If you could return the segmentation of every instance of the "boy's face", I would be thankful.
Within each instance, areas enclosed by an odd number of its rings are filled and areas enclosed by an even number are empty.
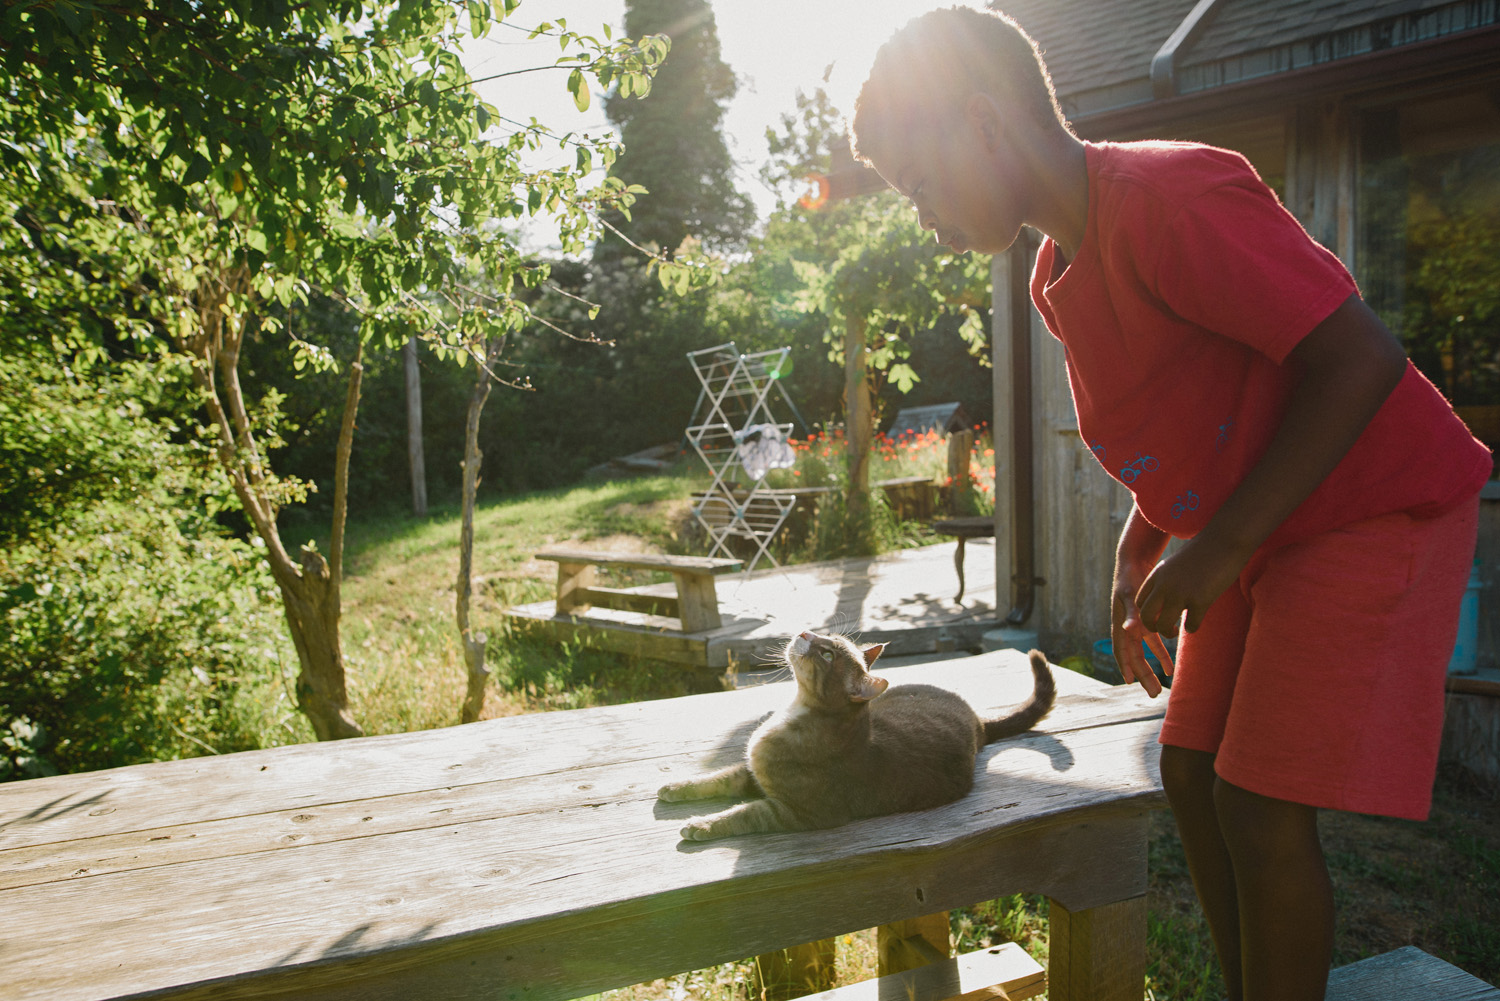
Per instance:
[[[880,176],[915,205],[922,228],[934,231],[937,241],[960,253],[970,250],[993,254],[1005,252],[1016,239],[1023,220],[1018,197],[1021,174],[1012,168],[1002,146],[969,116],[953,116],[945,125],[937,122],[914,132],[887,152],[870,158]]]

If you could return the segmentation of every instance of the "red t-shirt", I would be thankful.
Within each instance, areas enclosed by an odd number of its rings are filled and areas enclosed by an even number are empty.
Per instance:
[[[1241,155],[1193,143],[1088,143],[1089,215],[1082,245],[1064,270],[1054,241],[1043,242],[1031,283],[1032,298],[1051,332],[1063,343],[1082,440],[1111,475],[1128,486],[1148,521],[1175,536],[1188,538],[1200,530],[1263,454],[1283,416],[1294,378],[1283,362],[1298,342],[1353,293],[1356,285],[1337,257],[1311,239]],[[1432,516],[1476,493],[1493,468],[1488,450],[1473,438],[1435,387],[1408,363],[1407,373],[1343,460],[1267,541],[1279,545],[1361,519],[1399,511]]]

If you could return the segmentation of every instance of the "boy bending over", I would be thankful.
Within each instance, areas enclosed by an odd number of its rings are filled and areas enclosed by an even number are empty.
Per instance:
[[[915,204],[922,226],[956,251],[1005,252],[1026,224],[1045,234],[1031,281],[1032,302],[1064,348],[1081,436],[1096,457],[1135,497],[1119,542],[1112,594],[1112,642],[1122,673],[1156,695],[1161,686],[1141,654],[1144,640],[1170,665],[1160,636],[1182,633],[1162,740],[1161,774],[1232,999],[1290,1001],[1323,998],[1332,948],[1333,900],[1315,821],[1319,807],[1425,820],[1429,810],[1443,717],[1444,680],[1475,545],[1479,491],[1492,461],[1363,300],[1339,259],[1312,240],[1238,153],[1178,142],[1089,143],[1078,140],[1062,116],[1037,47],[1015,22],[995,12],[956,7],[918,17],[879,50],[852,122],[856,154]],[[1170,536],[1187,542],[1161,562]]]

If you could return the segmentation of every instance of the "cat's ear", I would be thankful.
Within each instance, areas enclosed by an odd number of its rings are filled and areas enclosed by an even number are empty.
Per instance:
[[[851,702],[868,702],[885,691],[890,683],[885,679],[864,673],[854,685],[850,695]]]
[[[882,653],[886,644],[877,644],[862,650],[866,666],[872,666]]]

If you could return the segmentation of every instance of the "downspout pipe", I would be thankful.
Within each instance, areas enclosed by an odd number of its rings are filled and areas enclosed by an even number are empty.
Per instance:
[[[1032,244],[1030,232],[1025,227],[1009,252],[1009,296],[1011,359],[1013,475],[1012,482],[1013,569],[1012,582],[1013,605],[1003,621],[1010,626],[1023,626],[1033,613],[1037,580],[1035,569],[1035,525],[1031,313],[1029,285]]]
[[[1198,0],[1194,7],[1172,33],[1153,57],[1150,66],[1150,76],[1154,98],[1163,99],[1177,96],[1176,65],[1179,52],[1194,42],[1208,26],[1213,17],[1224,4],[1225,0]]]

